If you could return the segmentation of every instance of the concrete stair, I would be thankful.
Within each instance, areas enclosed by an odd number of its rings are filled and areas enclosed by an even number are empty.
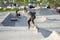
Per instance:
[[[23,26],[25,27],[22,26],[18,27],[20,26],[15,27],[11,26],[12,27],[8,26],[2,27],[1,25],[0,30],[1,31],[28,31],[26,30],[35,31],[39,31],[35,29],[37,28],[30,27],[32,28],[28,29],[28,27]]]

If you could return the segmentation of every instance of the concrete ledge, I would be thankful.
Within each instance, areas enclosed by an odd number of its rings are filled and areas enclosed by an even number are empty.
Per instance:
[[[28,27],[23,26],[25,27],[12,27],[14,26],[10,27],[2,27],[1,25],[0,30],[1,31],[29,31],[34,32],[32,31],[37,32],[39,32],[34,29],[35,28],[28,29]]]

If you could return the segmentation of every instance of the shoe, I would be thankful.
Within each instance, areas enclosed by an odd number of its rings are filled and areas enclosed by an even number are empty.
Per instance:
[[[30,27],[27,28],[30,29]]]

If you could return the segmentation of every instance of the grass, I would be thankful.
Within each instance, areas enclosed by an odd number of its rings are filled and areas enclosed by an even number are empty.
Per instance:
[[[23,10],[23,8],[19,8],[21,9],[17,8],[12,9],[10,8],[5,9],[7,8],[2,8],[1,7],[0,12],[5,12],[14,11],[19,10]]]
[[[10,8],[5,9],[7,8],[2,8],[1,7],[0,12],[8,12],[12,11],[21,10],[19,11],[23,10],[23,8],[19,8],[21,9],[17,8],[12,9]],[[58,13],[60,14],[60,10]]]

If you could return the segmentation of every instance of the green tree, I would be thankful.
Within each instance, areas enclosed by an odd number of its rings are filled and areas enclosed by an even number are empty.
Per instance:
[[[28,0],[24,0],[24,6],[28,5]]]
[[[0,0],[2,5],[4,4],[4,0]]]
[[[60,0],[55,0],[55,4],[56,8],[58,6],[60,6]]]
[[[48,0],[49,3],[54,2],[54,0]]]
[[[19,4],[21,0],[14,0],[14,3]]]
[[[45,4],[46,2],[46,0],[42,0],[42,3]]]

